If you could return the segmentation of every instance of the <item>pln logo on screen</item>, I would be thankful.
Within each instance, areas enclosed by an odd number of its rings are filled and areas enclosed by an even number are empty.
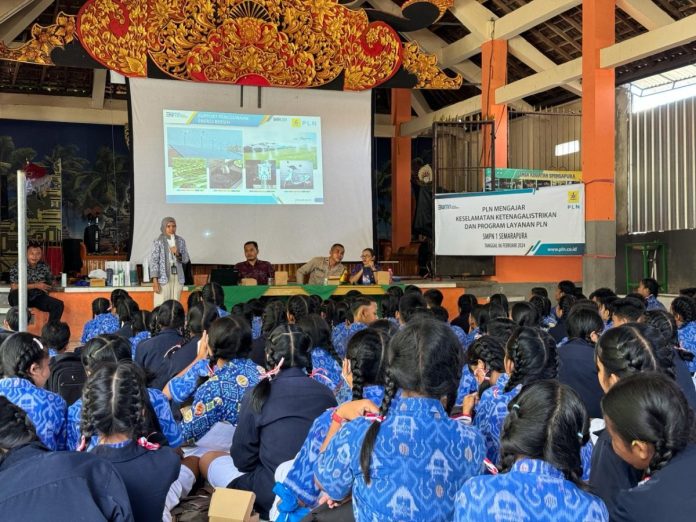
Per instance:
[[[302,127],[302,119],[300,118],[292,118],[290,123],[292,128],[298,128]]]

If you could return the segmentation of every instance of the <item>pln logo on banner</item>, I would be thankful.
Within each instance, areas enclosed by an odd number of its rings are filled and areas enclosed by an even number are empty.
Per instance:
[[[568,209],[580,209],[581,197],[580,190],[567,190],[567,199]]]
[[[302,120],[299,118],[292,118],[291,121],[291,127],[295,128],[299,128],[302,127]]]

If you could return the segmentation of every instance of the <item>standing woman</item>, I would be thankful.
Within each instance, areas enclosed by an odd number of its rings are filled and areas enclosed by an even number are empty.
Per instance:
[[[176,234],[177,225],[175,219],[171,217],[165,217],[161,224],[161,235],[154,241],[149,262],[149,269],[153,284],[154,296],[154,306],[157,306],[170,299],[179,300],[180,295],[185,281],[183,263],[188,263],[190,259],[184,239]]]

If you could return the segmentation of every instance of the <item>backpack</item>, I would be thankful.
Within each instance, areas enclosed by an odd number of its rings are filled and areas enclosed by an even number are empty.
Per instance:
[[[86,374],[80,356],[74,353],[69,352],[55,356],[51,362],[50,367],[50,375],[45,387],[50,391],[58,394],[67,402],[68,406],[72,405],[75,401],[81,397],[83,387],[86,381]]]

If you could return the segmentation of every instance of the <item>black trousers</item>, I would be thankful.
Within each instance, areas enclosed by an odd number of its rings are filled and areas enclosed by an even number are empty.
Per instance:
[[[28,292],[28,306],[49,313],[49,321],[58,321],[61,319],[64,308],[64,304],[61,300],[51,297],[45,292],[38,289],[30,289]],[[18,290],[11,290],[8,296],[8,301],[11,306],[18,306]]]

